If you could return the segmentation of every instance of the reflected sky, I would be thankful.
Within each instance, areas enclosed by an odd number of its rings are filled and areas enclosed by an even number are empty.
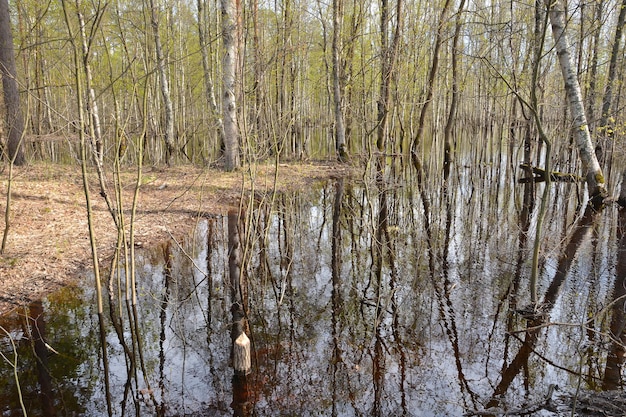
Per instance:
[[[235,408],[249,415],[416,416],[459,415],[491,405],[501,410],[516,410],[542,402],[551,385],[558,385],[559,396],[600,386],[610,342],[606,335],[616,270],[616,209],[611,206],[585,224],[576,184],[554,184],[541,253],[538,293],[542,299],[567,255],[572,257],[557,296],[542,317],[526,318],[520,311],[530,303],[528,282],[535,210],[527,234],[528,242],[520,247],[522,186],[514,184],[516,173],[503,157],[479,176],[461,165],[452,176],[445,194],[439,183],[417,185],[410,172],[390,171],[382,181],[335,180],[297,193],[261,198],[248,208],[242,222],[243,261],[248,290],[248,315],[253,352],[252,373],[245,381],[245,405],[234,407],[233,372],[230,366],[230,290],[228,282],[228,221],[220,216],[199,219],[195,234],[181,242],[166,242],[151,252],[141,251],[136,258],[139,303],[135,313],[123,302],[113,304],[122,319],[121,334],[108,325],[106,340],[114,415],[232,415]],[[77,288],[68,288],[44,300],[39,314],[45,321],[44,339],[55,353],[49,352],[47,366],[55,415],[107,415],[100,343],[91,275],[85,274]],[[32,340],[35,318],[27,307],[1,320],[18,347],[18,374],[26,409],[31,415],[43,415],[41,392]],[[13,370],[6,362],[0,367],[2,416],[22,415]],[[504,372],[522,348],[530,322],[538,325],[528,358],[502,394],[492,398]],[[124,270],[112,284],[114,301],[124,291]],[[8,337],[2,337],[0,346],[7,359],[14,357]],[[429,197],[431,210],[425,214],[422,195]],[[425,233],[425,216],[429,216],[430,234]],[[558,415],[557,411],[543,410],[538,415]]]

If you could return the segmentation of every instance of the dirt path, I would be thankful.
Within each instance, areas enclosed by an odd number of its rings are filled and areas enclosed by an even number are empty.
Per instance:
[[[9,237],[5,253],[0,256],[0,314],[41,297],[66,284],[75,282],[81,278],[81,273],[91,268],[91,257],[82,180],[79,167],[40,164],[15,169],[13,185]],[[277,177],[275,167],[271,165],[255,167],[254,171],[247,169],[234,173],[225,173],[219,170],[187,166],[161,169],[153,168],[144,169],[135,226],[135,238],[138,245],[149,247],[173,236],[181,236],[191,230],[198,215],[226,213],[229,208],[237,205],[242,193],[272,191],[275,177],[278,190],[293,190],[305,187],[311,182],[349,174],[351,167],[329,163],[313,164],[279,165]],[[99,258],[105,261],[113,254],[116,240],[116,230],[96,183],[96,177],[92,175],[91,195],[93,203],[95,228],[98,241]],[[137,172],[129,170],[122,173],[123,193],[123,207],[130,210]],[[0,237],[5,228],[6,193],[8,172],[6,168],[0,174]],[[114,199],[114,190],[110,189],[108,194]]]

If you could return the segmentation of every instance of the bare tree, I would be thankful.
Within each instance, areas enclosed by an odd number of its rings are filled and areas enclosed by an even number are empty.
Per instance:
[[[332,75],[333,91],[335,134],[335,145],[337,156],[340,161],[345,161],[348,156],[346,148],[346,144],[345,125],[342,106],[341,81],[342,68],[341,66],[340,53],[342,48],[341,35],[341,31],[343,16],[343,0],[333,0],[332,12],[333,20],[332,51]]]
[[[603,101],[601,119],[599,125],[601,128],[605,128],[609,119],[615,81],[617,74],[617,66],[623,30],[626,19],[626,0],[622,0],[620,10],[616,26],[614,40],[612,46],[609,64],[609,68]]]
[[[198,34],[202,59],[203,75],[205,91],[205,98],[214,117],[218,126],[219,139],[220,143],[220,147],[223,147],[223,137],[224,137],[222,120],[220,116],[215,96],[215,92],[213,80],[211,73],[209,61],[209,55],[207,43],[206,27],[208,23],[205,17],[206,9],[205,4],[205,0],[197,0],[198,24]]]
[[[150,0],[150,15],[155,45],[159,78],[161,86],[161,92],[165,109],[165,136],[164,138],[166,146],[166,163],[169,164],[174,150],[174,114],[170,91],[164,54],[159,29],[159,10],[155,0]]]
[[[18,85],[16,77],[16,69],[8,3],[8,0],[0,0],[0,75],[2,76],[5,107],[6,111],[6,127],[8,131],[8,142],[9,172],[6,193],[6,203],[4,213],[5,226],[3,231],[0,249],[0,254],[5,253],[8,235],[11,224],[11,218],[13,171],[14,165],[22,165],[26,162],[23,150],[24,127],[25,121],[21,111]],[[0,156],[2,150],[0,146]]]
[[[595,110],[596,87],[599,55],[601,27],[599,25],[594,30],[594,35],[592,39],[592,45],[591,50],[592,50],[589,67],[590,67],[588,82],[587,99],[587,114],[588,120],[591,124],[592,130],[594,125],[597,127],[594,114]],[[594,13],[594,22],[601,22],[603,18],[603,1],[598,1],[595,6]]]
[[[384,152],[386,147],[387,139],[387,121],[389,109],[390,89],[391,80],[394,75],[395,70],[402,25],[402,0],[397,0],[396,7],[396,23],[393,37],[390,44],[388,39],[389,27],[389,17],[390,13],[388,0],[381,0],[381,19],[380,23],[381,37],[381,76],[380,93],[377,105],[377,147],[379,152]]]
[[[457,11],[456,18],[455,31],[452,40],[451,50],[452,82],[452,88],[450,106],[447,120],[444,132],[444,179],[447,180],[450,173],[450,165],[452,161],[452,133],[453,127],[456,123],[456,116],[459,99],[460,89],[459,74],[458,67],[460,54],[459,49],[459,43],[461,32],[463,11],[465,4],[465,0],[461,0]]]
[[[445,25],[447,21],[449,12],[452,2],[449,0],[445,0],[444,6],[441,10],[439,18],[433,51],[431,65],[429,73],[428,81],[426,85],[426,95],[424,103],[421,110],[416,133],[411,145],[411,150],[414,163],[417,162],[417,145],[421,142],[425,126],[426,115],[432,103],[433,99],[435,80],[438,70],[441,46],[444,40],[444,35]]]
[[[6,110],[6,127],[8,131],[8,138],[7,143],[9,159],[16,165],[22,165],[26,162],[23,150],[23,141],[24,119],[20,106],[20,101],[14,52],[13,39],[11,28],[10,16],[8,0],[0,0],[0,74],[2,77],[3,91]]]
[[[237,122],[237,116],[236,95],[235,91],[237,79],[237,64],[239,61],[239,42],[238,33],[239,17],[241,6],[240,0],[221,0],[222,16],[222,33],[224,46],[223,67],[223,99],[222,104],[225,152],[225,163],[224,167],[226,171],[231,171],[240,167],[239,147],[239,130]]]
[[[95,90],[93,86],[93,73],[91,67],[92,43],[95,37],[95,33],[98,29],[106,6],[98,6],[94,11],[94,15],[89,33],[87,31],[87,26],[81,8],[80,1],[77,0],[75,4],[82,50],[83,69],[85,74],[86,89],[87,95],[86,102],[89,119],[89,131],[94,159],[100,170],[104,169],[103,168],[104,148],[99,109],[97,102]]]

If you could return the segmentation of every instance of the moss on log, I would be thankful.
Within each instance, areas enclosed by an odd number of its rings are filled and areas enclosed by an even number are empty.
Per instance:
[[[531,176],[518,179],[518,183],[541,182],[545,181],[545,175],[546,171],[544,169],[526,164],[520,164],[520,168],[521,168]],[[554,182],[571,182],[569,183],[579,182],[583,181],[583,178],[577,175],[568,173],[564,173],[555,171],[550,171],[550,180]]]

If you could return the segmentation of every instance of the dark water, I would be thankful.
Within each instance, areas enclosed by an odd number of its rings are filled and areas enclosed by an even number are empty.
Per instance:
[[[583,194],[578,184],[552,184],[539,260],[538,299],[543,302],[539,312],[531,315],[529,278],[537,212],[543,185],[538,184],[528,220],[524,220],[524,186],[514,182],[522,174],[504,158],[485,164],[459,163],[446,189],[442,182],[419,181],[411,169],[387,172],[383,181],[338,179],[295,194],[259,197],[241,221],[244,267],[248,283],[249,323],[253,349],[252,374],[235,380],[229,363],[231,306],[228,272],[228,223],[225,217],[199,218],[195,235],[182,242],[167,242],[153,252],[140,252],[136,258],[138,295],[136,315],[123,302],[113,307],[122,317],[121,339],[111,326],[108,312],[106,340],[110,389],[114,415],[315,415],[456,416],[486,407],[522,411],[534,410],[534,415],[568,415],[568,399],[579,390],[618,388],[606,384],[607,357],[615,345],[609,335],[612,327],[614,288],[623,287],[623,267],[618,260],[617,208],[610,206],[597,215],[585,210]],[[67,289],[1,320],[17,346],[17,374],[28,415],[107,415],[104,372],[92,276],[85,275],[77,288]],[[22,415],[13,368],[5,359],[0,367],[0,403],[2,416]],[[0,346],[9,362],[15,358],[9,338],[3,337]],[[550,391],[553,401],[543,408]]]

